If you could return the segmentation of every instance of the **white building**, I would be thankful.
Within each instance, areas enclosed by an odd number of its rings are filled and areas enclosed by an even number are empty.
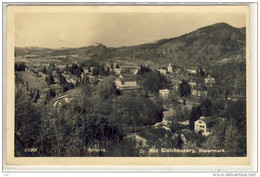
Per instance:
[[[167,89],[162,89],[164,90],[159,90],[159,96],[164,99],[167,99],[169,95],[169,90]]]
[[[196,75],[197,73],[197,71],[193,69],[188,69],[187,72],[189,75]]]
[[[132,74],[136,75],[138,73],[138,69],[131,69]]]
[[[121,74],[121,70],[123,69],[119,68],[114,68],[114,70],[115,74],[120,75]]]
[[[195,90],[194,88],[191,93],[191,95],[199,97],[207,97],[208,93],[207,91]]]
[[[174,85],[173,88],[174,91],[177,92],[179,88],[179,86],[178,85]]]
[[[115,80],[115,84],[117,88],[117,89],[121,90],[130,89],[135,89],[139,87],[137,83],[137,81],[128,81],[122,82],[121,80],[117,79]]]
[[[166,68],[158,68],[157,70],[162,74],[166,75],[167,73],[167,72]]]
[[[169,73],[172,73],[173,71],[173,69],[171,64],[170,62],[167,69]]]
[[[127,81],[123,83],[124,87],[136,87],[137,86],[137,82],[135,81]]]
[[[192,89],[195,89],[197,84],[195,83],[197,82],[189,82],[189,86],[190,85]]]
[[[200,132],[203,134],[201,135],[207,136],[211,134],[212,132],[212,128],[218,120],[218,118],[211,117],[207,117],[201,116],[198,120],[194,122],[194,128],[195,132]]]
[[[208,75],[206,79],[205,77],[205,85],[212,87],[215,83],[215,79],[209,75]]]

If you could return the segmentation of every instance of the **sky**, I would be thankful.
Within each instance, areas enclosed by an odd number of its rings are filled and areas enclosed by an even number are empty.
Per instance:
[[[15,17],[15,47],[36,47],[59,48],[63,47],[70,48],[80,47],[92,45],[96,43],[101,43],[109,47],[115,47],[137,45],[147,43],[166,38],[176,37],[186,33],[191,32],[201,27],[221,22],[224,22],[238,28],[245,27],[245,17],[244,13],[17,13]]]

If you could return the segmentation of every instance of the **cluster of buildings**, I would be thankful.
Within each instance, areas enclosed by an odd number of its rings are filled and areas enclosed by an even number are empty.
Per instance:
[[[213,128],[216,123],[224,120],[224,118],[218,117],[214,117],[210,116],[210,117],[201,116],[198,120],[194,122],[194,132],[196,133],[200,133],[204,136],[208,136],[214,132]],[[127,136],[127,138],[129,138],[134,139],[136,142],[136,148],[139,149],[139,154],[142,155],[151,155],[158,154],[158,147],[152,146],[151,145],[154,140],[153,140],[148,137],[142,136],[136,133],[132,133]],[[182,141],[183,146],[184,145],[189,141],[186,136],[185,131],[181,132],[179,132],[177,133],[171,134],[170,139],[174,140],[178,140],[179,137]],[[162,138],[158,139],[161,141],[161,145],[163,148],[163,146],[168,143],[164,141],[169,141],[169,138],[166,134],[165,137],[167,139]],[[189,125],[189,122],[185,122],[185,125]]]
[[[173,69],[171,63],[169,63],[168,67],[161,67],[156,70],[159,71],[161,74],[166,75],[168,74],[166,73],[173,73]]]
[[[76,85],[77,82],[80,82],[80,78],[79,78],[71,73],[66,71],[64,71],[63,70],[62,75],[66,80],[68,83],[72,83],[72,84]]]
[[[191,87],[191,95],[199,97],[207,97],[208,95],[208,93],[206,89],[205,88],[203,89],[200,84],[198,87],[198,84],[196,82],[192,82],[193,81],[189,82],[189,83]],[[216,83],[215,78],[214,78],[209,75],[204,79],[204,83],[202,84],[205,84],[206,88],[209,87],[213,87],[215,84]]]
[[[202,84],[197,84],[197,82],[193,81],[189,81],[191,82],[188,82],[191,87],[191,95],[198,97],[207,97],[208,95],[208,91],[204,88],[200,85]],[[213,87],[215,83],[215,79],[209,75],[206,79],[205,77],[205,81],[204,83],[206,87]],[[167,99],[169,95],[170,91],[171,90],[165,89],[161,89],[163,90],[159,90],[159,96],[164,99]],[[179,83],[174,83],[173,86],[173,91],[177,92],[179,88],[179,84],[182,82],[180,80]]]

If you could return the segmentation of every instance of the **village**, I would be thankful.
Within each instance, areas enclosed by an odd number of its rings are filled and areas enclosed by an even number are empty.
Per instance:
[[[136,132],[132,131],[128,133],[127,138],[136,140],[136,147],[139,151],[139,156],[154,156],[158,155],[158,148],[164,148],[164,152],[168,152],[167,148],[171,150],[170,142],[174,140],[172,147],[176,147],[176,142],[179,149],[185,148],[191,148],[186,145],[196,141],[196,136],[200,138],[206,137],[215,133],[213,128],[216,123],[226,120],[225,118],[216,116],[206,116],[202,115],[192,122],[190,122],[190,113],[194,107],[200,104],[201,100],[205,100],[209,95],[209,90],[215,87],[216,83],[215,78],[208,74],[201,68],[182,68],[174,66],[170,63],[156,68],[142,65],[138,66],[130,66],[116,63],[112,60],[101,62],[97,64],[87,64],[83,62],[79,63],[75,62],[66,64],[57,62],[36,64],[32,62],[36,56],[23,56],[24,59],[32,59],[25,63],[17,62],[16,65],[17,70],[24,83],[26,92],[30,95],[36,104],[45,104],[56,109],[58,109],[65,104],[69,104],[73,101],[81,97],[80,86],[87,82],[97,88],[105,79],[111,75],[113,76],[116,89],[123,94],[134,91],[142,92],[144,89],[140,81],[140,71],[142,68],[150,68],[147,70],[153,70],[159,73],[170,81],[166,88],[159,89],[157,93],[147,91],[145,96],[152,100],[157,99],[161,101],[163,108],[163,115],[162,120],[151,126],[146,127]],[[159,142],[160,145],[155,146],[152,142]],[[228,97],[227,99],[232,101],[232,98]],[[160,150],[160,155],[164,154]],[[183,95],[179,94],[183,91]],[[156,133],[158,130],[160,133]]]

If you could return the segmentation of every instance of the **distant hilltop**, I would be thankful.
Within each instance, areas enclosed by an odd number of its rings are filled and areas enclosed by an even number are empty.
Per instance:
[[[206,66],[214,62],[233,56],[245,57],[246,41],[246,31],[245,27],[241,28],[235,28],[226,23],[219,23],[200,28],[192,32],[173,38],[163,39],[153,42],[140,45],[119,47],[118,48],[108,47],[100,43],[96,43],[90,46],[77,48],[69,48],[51,49],[36,47],[27,47],[23,48],[19,47],[15,48],[15,56],[26,55],[45,55],[47,50],[49,55],[55,56],[62,55],[76,55],[90,59],[101,60],[105,60],[109,58],[129,58],[141,60],[150,60],[156,63],[159,62],[169,63],[170,62],[181,67],[186,66],[192,67],[197,65],[198,63]]]

